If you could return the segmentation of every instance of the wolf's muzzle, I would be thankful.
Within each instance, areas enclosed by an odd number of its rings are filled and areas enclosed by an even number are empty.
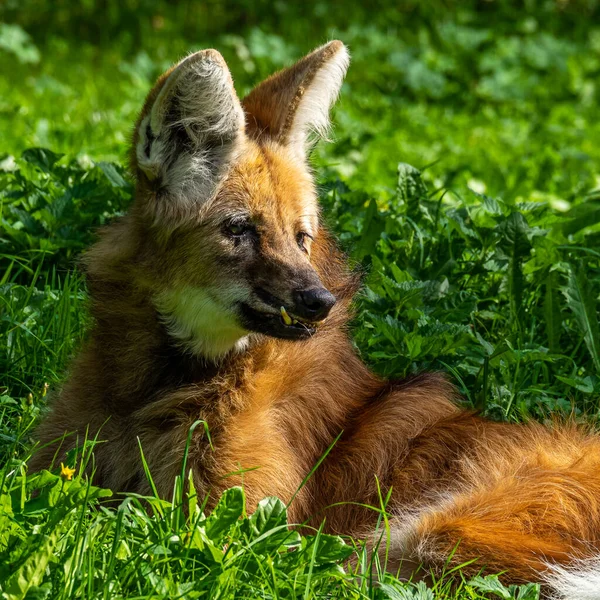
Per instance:
[[[308,289],[293,291],[294,310],[294,314],[303,319],[314,322],[321,321],[326,318],[336,302],[335,296],[325,288],[321,287],[314,287]]]

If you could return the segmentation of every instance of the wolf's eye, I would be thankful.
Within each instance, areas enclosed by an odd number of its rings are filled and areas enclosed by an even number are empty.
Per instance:
[[[298,245],[304,252],[308,253],[308,250],[306,242],[307,239],[314,239],[308,233],[300,231],[301,232],[298,232],[296,236],[296,240]]]
[[[252,231],[252,226],[250,223],[242,221],[232,221],[224,224],[224,232],[228,235],[232,237],[240,237],[251,231]]]

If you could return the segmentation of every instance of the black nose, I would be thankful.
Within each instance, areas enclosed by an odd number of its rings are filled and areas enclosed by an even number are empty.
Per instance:
[[[294,292],[294,300],[295,304],[294,311],[298,317],[305,318],[314,321],[318,321],[324,319],[329,313],[336,302],[336,298],[327,289],[320,287],[316,287],[303,290],[298,290]]]

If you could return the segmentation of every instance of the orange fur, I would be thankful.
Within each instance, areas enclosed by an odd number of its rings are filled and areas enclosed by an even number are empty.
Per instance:
[[[202,85],[207,72],[220,84],[220,95],[234,93],[223,61],[215,50],[200,54],[161,77],[149,96],[136,127],[131,163],[137,178],[136,197],[130,213],[107,228],[96,245],[84,257],[94,322],[88,343],[73,364],[37,434],[47,446],[35,454],[30,467],[40,469],[78,444],[74,437],[52,444],[67,431],[107,440],[95,449],[96,482],[119,491],[149,492],[138,452],[139,437],[160,495],[168,496],[179,471],[190,425],[200,419],[209,425],[214,451],[201,426],[195,429],[188,458],[199,494],[209,494],[211,505],[226,486],[244,484],[251,510],[264,495],[276,495],[289,502],[304,478],[340,433],[340,440],[290,506],[292,522],[316,524],[325,516],[327,532],[370,536],[378,513],[358,504],[379,506],[379,494],[392,493],[388,509],[392,517],[392,567],[404,560],[440,569],[454,550],[454,563],[475,559],[473,569],[508,570],[506,578],[519,581],[538,577],[548,562],[567,564],[576,558],[597,555],[600,545],[600,437],[577,426],[508,425],[489,422],[456,407],[454,388],[440,375],[430,374],[399,382],[381,381],[360,361],[346,333],[350,304],[359,282],[319,220],[314,183],[300,153],[288,146],[304,136],[311,107],[301,105],[307,95],[315,101],[314,80],[327,87],[321,71],[333,62],[342,71],[347,60],[340,42],[333,42],[258,86],[243,103],[246,124],[236,122],[237,98],[227,96],[233,116],[214,141],[196,137],[194,115],[177,99],[192,85]],[[338,301],[314,335],[293,342],[248,330],[233,313],[239,297],[255,302],[252,289],[259,285],[287,304],[296,285],[323,285]],[[215,185],[206,198],[180,199],[151,174],[196,151],[210,157],[215,147],[229,149],[207,165],[215,170]],[[250,214],[254,234],[252,246],[223,236],[223,219],[237,211]],[[201,312],[212,310],[232,339],[216,331],[219,353],[196,338],[212,323]],[[150,156],[157,140],[163,143],[150,168],[138,169],[138,156]],[[298,247],[298,228],[311,228],[313,241]],[[152,110],[158,115],[155,131],[145,125]],[[337,90],[325,89],[328,103]],[[175,119],[161,130],[161,119]],[[300,126],[296,111],[304,111]],[[166,84],[172,92],[160,94]]]

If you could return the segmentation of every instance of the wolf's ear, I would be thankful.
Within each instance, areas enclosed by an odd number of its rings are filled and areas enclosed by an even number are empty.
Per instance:
[[[134,134],[134,163],[165,202],[192,205],[205,201],[214,193],[218,181],[244,135],[244,114],[234,89],[230,73],[222,56],[216,50],[203,50],[187,57],[160,78],[148,97]]]
[[[305,157],[310,147],[310,135],[313,131],[321,135],[326,135],[329,125],[329,111],[338,96],[349,62],[349,54],[344,44],[339,41],[332,41],[309,54],[293,65],[271,76],[252,90],[242,103],[247,116],[247,127],[250,134],[258,138],[267,137],[288,146],[301,157]]]

